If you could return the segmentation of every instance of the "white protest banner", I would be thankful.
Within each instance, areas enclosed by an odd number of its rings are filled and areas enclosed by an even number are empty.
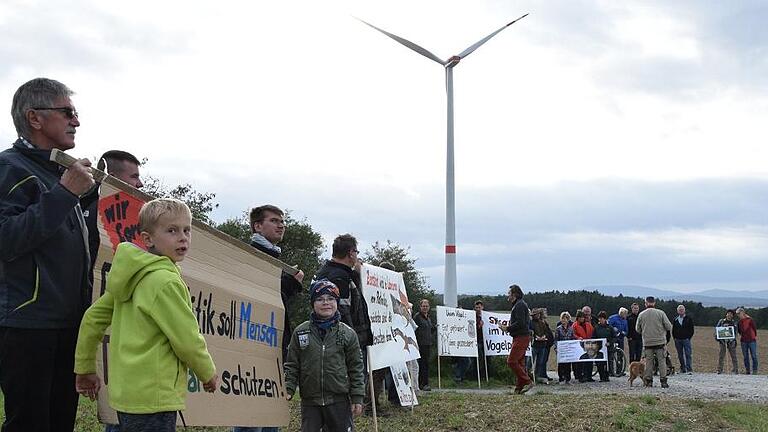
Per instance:
[[[289,419],[281,362],[284,311],[280,295],[281,263],[195,220],[192,227],[192,241],[190,251],[180,266],[182,276],[189,288],[193,310],[220,377],[219,387],[215,393],[206,393],[197,377],[190,371],[187,384],[188,392],[183,419],[188,426],[287,426]],[[101,242],[94,272],[94,301],[104,292],[115,249],[120,242],[132,242],[144,249],[138,230],[138,212],[145,202],[151,198],[108,177],[101,186],[97,215]],[[102,422],[117,423],[116,413],[108,405],[107,389],[109,385],[109,335],[106,335],[97,359],[98,374],[105,379],[98,400],[98,416]]]
[[[563,363],[600,361],[607,361],[608,357],[607,348],[607,342],[605,338],[601,339],[567,340],[557,342],[557,363]]]
[[[362,292],[368,307],[368,311],[371,322],[371,331],[373,335],[373,344],[369,347],[371,358],[371,369],[375,370],[406,362],[420,357],[408,300],[402,274],[368,264],[363,264],[361,272]]]
[[[419,405],[413,388],[410,374],[406,363],[399,363],[390,366],[390,370],[401,405],[406,406]]]
[[[482,311],[483,327],[483,336],[485,356],[506,356],[510,353],[513,339],[507,332],[503,332],[500,327],[502,325],[507,326],[510,317],[510,313],[500,313],[496,312]],[[525,355],[531,358],[532,352],[530,343]]]
[[[477,357],[478,355],[475,316],[475,311],[441,306],[437,306],[437,318],[438,352],[438,356],[469,357]]]

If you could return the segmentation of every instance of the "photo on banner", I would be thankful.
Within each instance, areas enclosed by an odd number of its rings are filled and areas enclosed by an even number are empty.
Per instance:
[[[474,310],[467,310],[442,306],[437,306],[437,314],[436,316],[438,356],[465,357],[478,357],[476,325],[476,315]]]
[[[736,340],[735,330],[735,326],[724,326],[722,327],[716,327],[716,340]]]
[[[585,362],[600,361],[608,361],[607,342],[603,337],[602,339],[565,340],[557,342],[557,363]]]
[[[510,313],[504,313],[485,311],[485,309],[482,313],[483,324],[482,328],[483,334],[484,350],[486,356],[508,356],[511,350],[513,338],[507,332],[503,332],[500,326],[507,326],[510,317]],[[525,355],[532,358],[532,348],[530,342]]]
[[[282,339],[284,311],[280,295],[281,262],[257,255],[251,247],[211,228],[198,221],[193,221],[191,248],[185,260],[179,264],[182,276],[189,289],[192,308],[219,375],[219,386],[214,394],[203,391],[203,383],[190,371],[188,375],[186,410],[181,413],[188,426],[261,426],[266,425],[285,426],[290,422],[282,371]],[[152,198],[107,177],[100,187],[97,222],[101,241],[94,270],[94,301],[104,293],[114,253],[120,242],[131,242],[145,250],[139,236],[138,215],[143,204]],[[117,424],[116,412],[108,405],[109,373],[109,336],[107,332],[97,356],[97,372],[104,380],[98,396],[98,417],[101,422]]]
[[[369,348],[372,370],[377,370],[420,358],[415,332],[416,325],[412,318],[412,306],[409,302],[402,274],[397,272],[368,264],[363,264],[361,271],[362,292],[367,304],[373,338],[373,343]]]

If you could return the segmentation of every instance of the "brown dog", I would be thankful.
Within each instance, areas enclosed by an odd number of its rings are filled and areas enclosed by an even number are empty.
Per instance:
[[[631,388],[632,388],[634,379],[638,378],[638,377],[642,379],[645,368],[645,363],[641,361],[636,361],[629,364],[629,372],[630,372],[628,381]]]

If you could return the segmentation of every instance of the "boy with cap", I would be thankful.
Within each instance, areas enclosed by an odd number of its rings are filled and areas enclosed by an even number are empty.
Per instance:
[[[364,392],[363,362],[357,334],[352,328],[340,321],[341,316],[338,310],[339,291],[335,284],[322,278],[310,286],[310,300],[313,310],[309,319],[298,326],[292,335],[285,364],[285,374],[288,399],[292,398],[298,385],[301,393],[302,431],[316,431],[321,429],[327,432],[354,430],[352,417],[362,413]]]

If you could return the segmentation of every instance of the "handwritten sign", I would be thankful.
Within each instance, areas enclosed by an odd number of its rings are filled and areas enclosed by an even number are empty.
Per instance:
[[[372,369],[375,370],[406,362],[420,357],[414,329],[415,324],[411,316],[411,309],[406,292],[402,274],[368,264],[364,264],[361,271],[362,291],[367,303],[373,338],[373,343],[370,347]]]
[[[475,311],[441,306],[437,306],[437,318],[438,356],[470,357],[478,357]]]
[[[180,266],[183,279],[189,287],[193,310],[216,366],[220,381],[219,387],[214,394],[205,393],[199,380],[190,370],[187,383],[187,408],[183,413],[186,424],[192,426],[286,426],[289,419],[282,369],[281,348],[284,311],[280,295],[280,268],[256,256],[248,245],[239,243],[199,222],[193,221],[191,250]],[[94,300],[104,292],[114,251],[120,242],[128,241],[144,247],[139,236],[138,213],[146,197],[137,192],[121,189],[106,182],[101,185],[98,207],[98,221],[101,243],[96,262]],[[110,423],[117,423],[116,413],[108,406],[107,389],[109,385],[109,336],[106,336],[99,357],[99,375],[105,378],[105,386],[99,394],[98,412],[100,420]]]

